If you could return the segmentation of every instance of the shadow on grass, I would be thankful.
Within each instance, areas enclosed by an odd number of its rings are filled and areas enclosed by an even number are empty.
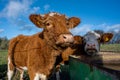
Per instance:
[[[0,65],[0,79],[5,80],[7,79],[6,74],[7,76],[7,64],[2,64],[4,65]]]
[[[7,64],[2,64],[4,65],[0,65],[0,80],[7,80]],[[20,79],[20,75],[19,70],[18,72],[16,69],[15,74],[12,79],[13,80],[19,80]],[[24,79],[25,80],[30,80],[27,72],[25,70]],[[54,73],[54,77],[53,75],[49,80],[56,80],[55,75]],[[63,78],[62,80],[64,80]]]
[[[7,64],[2,64],[4,65],[0,65],[0,80],[7,80]],[[18,71],[16,71],[14,77],[13,76],[12,80],[19,80],[20,74]],[[29,80],[29,77],[26,71],[24,75],[24,80]]]

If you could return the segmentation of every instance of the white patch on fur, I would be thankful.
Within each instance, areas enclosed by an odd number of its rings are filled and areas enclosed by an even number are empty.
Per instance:
[[[61,16],[61,14],[52,12],[48,14],[50,15],[48,16],[52,16],[57,15]]]
[[[44,17],[46,15],[41,15],[39,16]]]
[[[26,71],[29,69],[25,66],[23,67],[19,67],[22,69]]]
[[[20,80],[22,80],[23,79],[24,71],[20,74]]]
[[[10,57],[8,57],[8,73],[7,71],[8,80],[11,80],[12,77],[14,72],[11,70],[10,69],[10,65],[9,67],[10,61]]]
[[[97,33],[93,31],[88,32],[85,36],[84,35],[85,40],[94,40],[92,41],[96,40],[101,37],[100,34]]]
[[[65,17],[66,19],[70,19],[66,16]]]
[[[34,78],[34,80],[47,80],[47,79],[46,75],[37,73],[36,74]]]
[[[13,75],[13,71],[9,70],[8,70],[7,74],[8,78],[8,80],[12,80],[11,79]]]
[[[10,64],[10,58],[8,56],[8,64]]]
[[[60,72],[58,70],[56,73],[56,80],[60,80]]]
[[[37,74],[35,75],[34,80],[39,80],[40,78],[39,74],[35,73]]]
[[[8,56],[8,72],[10,69],[10,65],[9,67],[10,62],[10,58]]]
[[[57,13],[49,13],[49,16],[53,16]]]
[[[50,16],[58,15],[61,16],[61,14],[53,12],[49,13],[49,17]],[[65,17],[66,19],[70,19],[66,16]]]
[[[100,34],[99,34],[94,31],[90,31],[89,33],[93,34],[98,38],[100,38]]]
[[[70,55],[70,56],[75,58],[79,58],[79,56],[74,55]]]

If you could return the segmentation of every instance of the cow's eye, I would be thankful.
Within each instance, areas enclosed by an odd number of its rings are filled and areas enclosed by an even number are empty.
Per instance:
[[[100,38],[96,39],[99,40],[100,40]]]
[[[48,29],[54,26],[53,25],[51,22],[46,22],[45,25],[47,29],[48,27]]]
[[[100,38],[96,39],[99,41],[100,41]]]
[[[84,37],[83,39],[83,43],[86,43],[86,39]]]
[[[66,25],[69,25],[69,22],[66,22]]]
[[[46,23],[46,26],[50,26],[50,23]]]

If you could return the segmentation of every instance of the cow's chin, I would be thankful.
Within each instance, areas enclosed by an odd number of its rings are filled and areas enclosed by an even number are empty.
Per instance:
[[[86,49],[86,53],[90,56],[94,56],[99,52],[95,49]]]
[[[57,44],[56,43],[57,47],[65,48],[69,47],[73,45],[73,43],[59,43],[61,44]]]

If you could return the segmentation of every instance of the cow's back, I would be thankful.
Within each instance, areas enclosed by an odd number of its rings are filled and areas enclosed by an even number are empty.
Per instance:
[[[20,35],[10,40],[9,47],[10,45],[9,50],[14,50],[14,52],[28,51],[29,49],[33,49],[41,47],[40,46],[36,44],[42,44],[42,42],[43,40],[39,37],[40,33],[36,34],[35,34],[31,36],[28,36]]]
[[[39,34],[31,35],[33,36],[28,36],[20,35],[10,40],[9,47],[9,51],[8,49],[9,52],[8,57],[10,57],[10,58],[13,62],[12,63],[16,66],[27,66],[28,54],[31,50],[36,49],[42,48],[41,47],[41,45],[40,47],[41,43],[43,43],[41,38],[39,37],[40,33]]]

